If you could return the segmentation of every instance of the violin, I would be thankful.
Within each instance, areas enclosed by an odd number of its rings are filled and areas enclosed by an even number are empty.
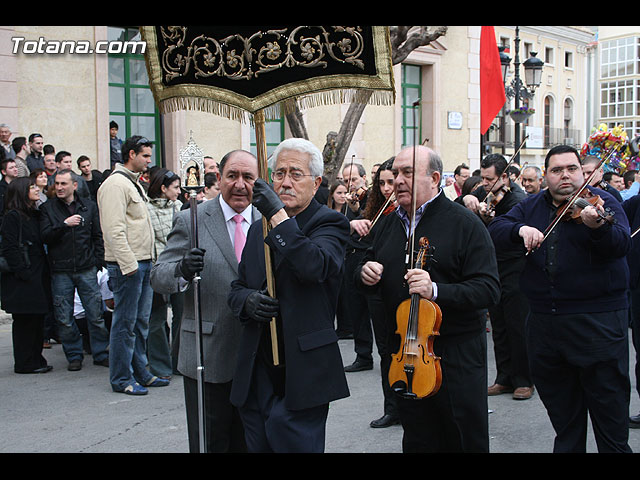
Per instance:
[[[504,184],[499,190],[495,192],[491,192],[486,196],[484,201],[487,206],[487,213],[491,213],[510,190],[511,189]]]
[[[350,203],[351,202],[357,202],[362,201],[368,192],[368,189],[362,188],[364,187],[360,187],[355,190],[356,191],[351,192],[348,194]]]
[[[433,352],[434,335],[439,335],[439,330],[442,320],[441,310],[435,302],[421,298],[419,294],[412,294],[410,298],[402,302],[396,310],[397,334],[401,336],[401,344],[397,353],[391,355],[392,359],[388,375],[389,384],[394,392],[402,397],[410,399],[422,399],[435,394],[440,388],[442,381],[442,374],[440,360]],[[420,246],[414,268],[424,268],[426,261],[432,257],[433,248],[426,237],[421,237]]]
[[[588,190],[584,190],[562,216],[562,221],[573,221],[577,223],[582,223],[581,213],[583,209],[591,205],[592,206],[596,207],[596,211],[601,219],[609,223],[613,224],[617,222],[614,218],[615,212],[608,207],[604,208],[604,200],[598,195],[594,194]],[[561,207],[557,211],[562,212]],[[569,198],[566,202],[570,202]]]

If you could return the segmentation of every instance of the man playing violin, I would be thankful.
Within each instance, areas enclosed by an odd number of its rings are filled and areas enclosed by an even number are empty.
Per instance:
[[[629,272],[625,257],[631,246],[628,222],[620,203],[606,192],[585,184],[579,154],[573,147],[561,145],[551,149],[545,159],[547,190],[540,194],[528,197],[506,214],[496,218],[488,227],[497,248],[508,248],[516,243],[528,252],[526,265],[521,277],[521,288],[528,298],[531,312],[527,322],[526,336],[532,376],[556,433],[553,452],[586,452],[587,414],[591,418],[599,452],[630,452],[628,441],[630,382],[629,377],[627,295]],[[567,200],[584,186],[582,197],[597,195],[604,201],[604,206],[589,204],[580,210],[575,220],[559,221],[554,228],[547,228],[565,208]],[[607,209],[616,221],[602,215]]]
[[[500,302],[489,309],[496,366],[496,377],[494,382],[488,389],[488,396],[510,393],[515,400],[528,400],[533,394],[533,384],[530,373],[524,332],[526,319],[529,311],[528,303],[519,286],[519,278],[524,265],[525,259],[521,248],[516,247],[496,249],[496,255],[501,284],[501,295]],[[487,226],[497,216],[505,214],[526,197],[524,191],[508,177],[506,158],[499,154],[490,154],[483,159],[480,165],[482,184],[470,194],[461,199],[467,207],[478,214]]]
[[[442,161],[434,151],[424,146],[403,149],[393,161],[394,189],[398,205],[394,212],[384,218],[373,231],[372,245],[356,273],[364,291],[379,295],[384,304],[384,313],[391,333],[398,331],[397,307],[413,294],[437,304],[442,312],[442,325],[433,342],[433,353],[441,358],[442,384],[435,394],[417,399],[398,394],[397,409],[403,429],[403,452],[485,452],[489,451],[486,346],[486,308],[498,300],[500,288],[494,251],[488,232],[476,215],[448,199],[440,188]],[[414,258],[407,270],[406,258],[408,237],[417,245],[422,237],[426,237],[434,249],[429,271],[413,267]],[[391,335],[387,341],[391,352],[399,352],[399,335]],[[413,212],[415,194],[415,217]]]

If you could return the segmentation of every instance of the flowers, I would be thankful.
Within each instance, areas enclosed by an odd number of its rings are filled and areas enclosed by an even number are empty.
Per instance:
[[[531,115],[535,113],[535,109],[529,107],[523,106],[525,107],[520,107],[516,109],[511,110],[507,112],[510,115],[514,114]]]

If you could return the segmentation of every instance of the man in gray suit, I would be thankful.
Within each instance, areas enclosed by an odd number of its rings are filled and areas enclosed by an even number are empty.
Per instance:
[[[259,212],[251,206],[253,184],[258,175],[257,159],[250,152],[236,150],[227,154],[220,162],[219,173],[220,195],[209,201],[199,204],[197,208],[198,234],[198,248],[191,249],[190,234],[190,210],[184,210],[177,215],[165,249],[159,256],[151,274],[151,284],[154,291],[165,295],[185,290],[185,304],[179,342],[178,371],[183,375],[190,452],[199,452],[198,398],[197,387],[194,300],[190,282],[196,273],[200,272],[203,360],[205,376],[205,417],[206,443],[210,452],[245,452],[246,448],[242,423],[235,407],[230,404],[229,397],[241,334],[241,325],[228,306],[227,299],[231,281],[236,278],[240,253],[250,224],[261,218]]]

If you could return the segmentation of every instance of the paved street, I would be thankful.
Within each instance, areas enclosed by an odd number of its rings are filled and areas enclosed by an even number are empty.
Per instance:
[[[181,377],[174,377],[170,386],[151,390],[147,396],[135,397],[112,392],[108,384],[108,368],[93,365],[90,356],[85,357],[84,368],[78,372],[68,372],[61,345],[55,344],[43,354],[54,368],[50,373],[38,375],[20,375],[13,373],[13,367],[10,322],[3,313],[0,317],[0,444],[0,453],[75,453],[182,453],[188,451]],[[373,370],[347,374],[352,396],[330,404],[326,445],[327,453],[401,453],[402,428],[398,426],[385,429],[371,429],[368,423],[382,414],[382,401],[379,368]],[[515,401],[508,395],[489,398],[490,446],[491,453],[547,453],[552,451],[553,432],[538,396],[526,401]],[[352,340],[340,340],[345,365],[351,363],[354,357]],[[640,452],[640,430],[630,430],[630,444],[634,452]],[[640,404],[633,379],[631,413],[640,412]],[[494,380],[494,370],[491,337],[489,333],[489,380]],[[595,443],[590,433],[588,451],[596,452]]]

